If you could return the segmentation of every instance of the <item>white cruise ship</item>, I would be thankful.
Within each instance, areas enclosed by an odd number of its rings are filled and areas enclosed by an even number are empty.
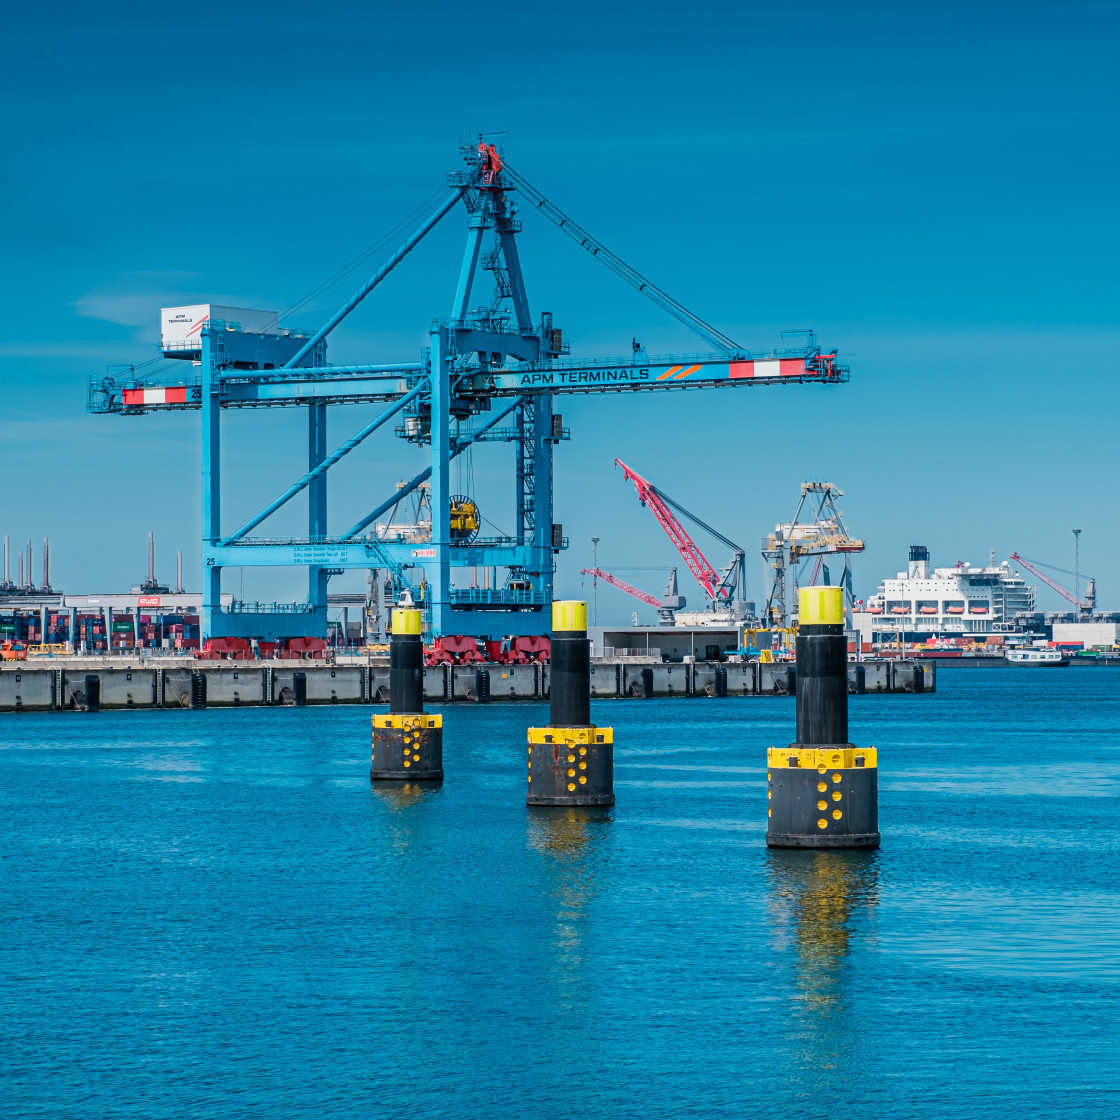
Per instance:
[[[871,632],[888,634],[902,632],[911,640],[927,635],[964,635],[1002,633],[1015,630],[1014,619],[1017,614],[1034,611],[1035,591],[1007,561],[996,566],[993,554],[988,567],[975,567],[965,562],[930,570],[929,550],[924,546],[911,546],[907,571],[881,583],[876,594],[854,607],[854,622],[864,641],[872,641]]]

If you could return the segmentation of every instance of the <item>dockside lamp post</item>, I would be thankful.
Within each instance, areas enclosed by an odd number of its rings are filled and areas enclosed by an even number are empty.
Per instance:
[[[422,611],[415,609],[397,608],[392,611],[390,645],[390,712],[372,716],[372,750],[371,781],[435,781],[443,778],[442,749],[442,716],[424,713],[423,674]]]
[[[528,730],[528,776],[526,804],[532,806],[609,806],[615,803],[613,788],[613,728],[593,726],[590,717],[590,643],[587,636],[587,603],[578,601],[554,601],[550,662],[550,726]]]
[[[847,651],[842,587],[812,587],[799,589],[798,601],[800,626],[797,638],[796,742],[785,748],[768,749],[768,809],[767,846],[783,848],[877,848],[880,844],[877,809],[877,753],[874,747],[860,748],[848,741]]]

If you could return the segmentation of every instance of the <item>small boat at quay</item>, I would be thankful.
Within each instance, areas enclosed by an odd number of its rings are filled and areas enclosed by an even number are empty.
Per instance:
[[[1028,667],[1067,667],[1071,662],[1057,649],[1026,649],[1022,650],[1006,650],[1005,659],[1009,665]]]

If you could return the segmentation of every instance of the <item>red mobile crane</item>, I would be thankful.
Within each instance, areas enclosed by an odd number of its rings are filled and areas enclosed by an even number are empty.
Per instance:
[[[627,480],[634,485],[641,503],[650,509],[682,558],[707,595],[713,605],[728,606],[741,597],[745,587],[744,550],[679,504],[616,457],[614,461],[616,467],[621,467]],[[674,513],[674,509],[710,533],[734,551],[732,561],[721,577],[701,551]]]
[[[1058,583],[1046,575],[1033,563],[1013,551],[1010,555],[1011,561],[1022,565],[1077,608],[1082,621],[1086,620],[1096,607],[1095,579],[1091,577],[1088,582],[1084,600],[1079,600],[1076,594]]]

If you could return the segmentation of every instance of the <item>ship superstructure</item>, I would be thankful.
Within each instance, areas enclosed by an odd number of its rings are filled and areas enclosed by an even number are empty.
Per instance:
[[[1035,591],[1007,561],[995,565],[994,556],[987,567],[976,567],[962,560],[951,566],[931,569],[929,551],[925,546],[915,545],[910,548],[907,570],[881,582],[877,592],[864,603],[856,605],[856,626],[862,631],[902,631],[909,635],[926,634],[964,635],[1008,632],[1017,629],[1015,617],[1034,612]]]

